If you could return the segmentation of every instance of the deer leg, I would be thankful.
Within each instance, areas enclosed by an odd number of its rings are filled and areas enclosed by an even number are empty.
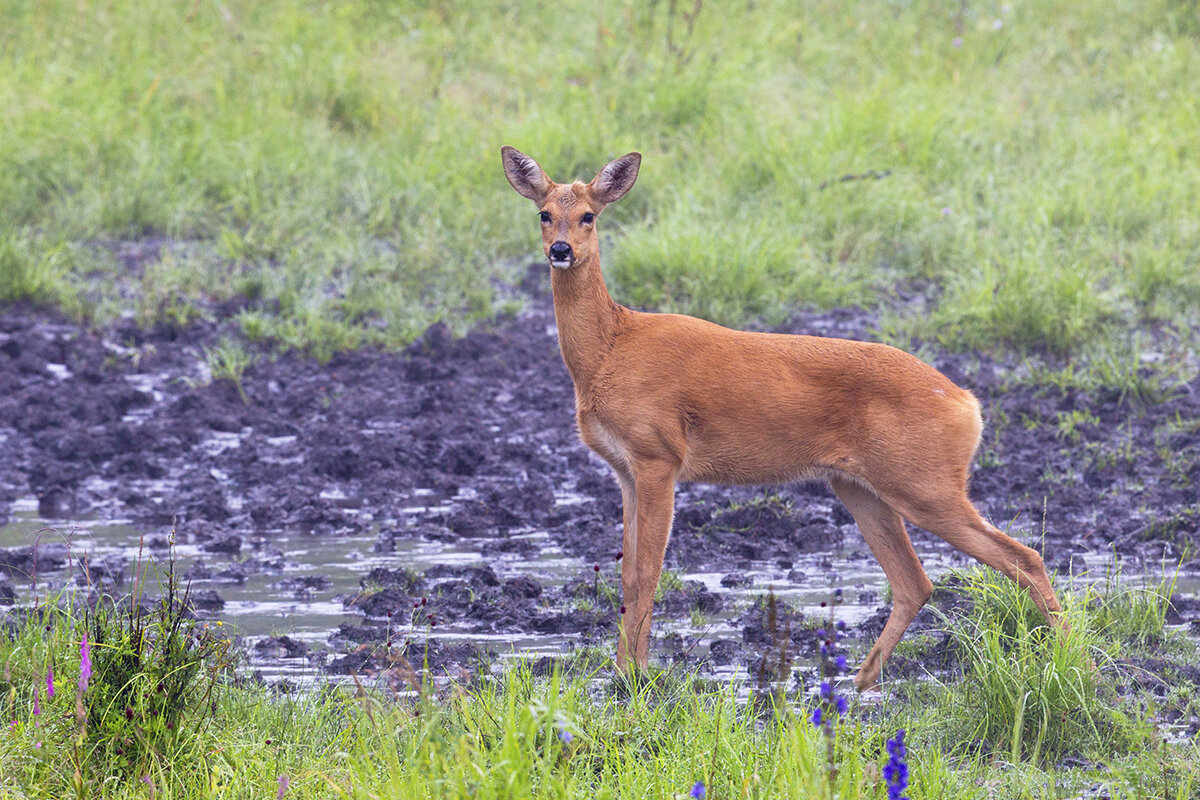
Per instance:
[[[625,621],[630,618],[638,596],[637,569],[638,560],[637,553],[638,540],[637,531],[637,496],[632,478],[618,470],[618,478],[621,486],[623,502],[623,525],[621,574],[622,592],[622,607],[626,612],[622,614],[617,655],[617,669],[625,669],[635,640],[630,637]]]
[[[923,503],[907,509],[902,502],[895,505],[914,524],[935,534],[959,550],[977,560],[1000,571],[1027,591],[1048,622],[1060,628],[1066,623],[1060,616],[1061,606],[1051,585],[1041,556],[1034,550],[1020,543],[985,521],[964,493],[943,503]]]
[[[631,643],[636,665],[644,668],[648,665],[649,638],[654,595],[660,576],[673,517],[676,470],[669,464],[639,465],[634,471],[635,506],[634,519],[634,538],[636,542],[636,562],[634,570],[636,589],[632,601],[625,599],[626,613],[623,621],[624,637]]]
[[[855,678],[855,685],[861,693],[877,683],[881,669],[911,623],[932,594],[932,584],[914,550],[900,515],[872,491],[849,480],[834,478],[831,482],[833,490],[851,512],[863,537],[881,566],[891,585],[893,598],[892,610],[882,632],[867,656]]]

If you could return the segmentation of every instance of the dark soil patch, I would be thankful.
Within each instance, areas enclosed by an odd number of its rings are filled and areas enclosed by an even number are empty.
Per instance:
[[[572,387],[558,353],[549,301],[543,292],[518,316],[502,317],[458,340],[436,324],[403,352],[355,351],[322,364],[295,352],[272,357],[264,348],[236,386],[228,380],[204,383],[201,348],[238,333],[232,315],[180,327],[139,328],[128,320],[101,332],[74,325],[52,312],[17,304],[0,307],[0,522],[15,499],[33,495],[46,517],[90,514],[123,518],[159,531],[174,523],[177,539],[238,562],[218,572],[198,563],[197,575],[237,582],[256,572],[285,573],[283,559],[262,550],[274,532],[300,529],[330,536],[378,529],[378,551],[389,554],[404,540],[475,541],[488,557],[533,559],[548,545],[609,570],[620,548],[620,494],[606,464],[584,450],[574,431]],[[1138,404],[1114,391],[1047,388],[1025,380],[1026,362],[938,352],[933,364],[979,396],[989,423],[971,493],[988,516],[1044,535],[1048,563],[1057,569],[1079,551],[1108,550],[1148,559],[1175,558],[1200,538],[1200,378],[1176,387],[1162,403]],[[391,669],[380,654],[395,617],[492,633],[572,633],[589,642],[613,636],[617,617],[612,596],[600,597],[590,576],[555,590],[532,576],[511,577],[488,567],[433,569],[417,574],[400,568],[372,572],[347,604],[363,613],[364,625],[331,637],[342,652],[330,669]],[[750,560],[767,560],[787,569],[813,554],[859,543],[852,519],[825,487],[793,485],[776,490],[683,486],[667,567],[730,572]],[[788,332],[873,338],[874,317],[846,309],[795,316],[784,328]],[[35,570],[62,569],[68,554],[44,545],[36,567],[29,547],[0,552],[0,597]],[[742,618],[743,639],[714,646],[713,661],[749,660],[769,644],[761,617]],[[723,598],[690,586],[662,603],[661,614],[680,616],[717,610]],[[430,644],[433,662],[478,659],[480,649]],[[797,648],[814,649],[812,628],[795,619],[787,632]],[[450,509],[422,516],[410,510],[431,498]],[[286,583],[299,597],[323,585],[318,583]],[[103,578],[118,584],[126,568],[113,564]],[[289,645],[272,641],[264,652],[275,654]],[[539,266],[528,283],[545,287]],[[745,586],[735,572],[725,586]]]

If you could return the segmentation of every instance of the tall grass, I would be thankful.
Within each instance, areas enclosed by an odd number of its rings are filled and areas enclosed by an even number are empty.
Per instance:
[[[937,337],[954,348],[995,345],[1069,351],[1146,320],[1171,321],[1186,331],[1200,302],[1200,229],[1191,213],[1200,199],[1192,132],[1200,126],[1194,8],[1176,0],[1100,4],[1042,0],[1019,4],[971,3],[705,3],[690,21],[691,3],[518,4],[489,0],[426,4],[246,2],[6,2],[0,14],[0,296],[62,301],[81,314],[112,315],[135,289],[149,317],[239,294],[279,302],[257,333],[326,352],[366,341],[398,344],[440,317],[462,326],[492,308],[492,279],[516,280],[515,265],[537,253],[537,224],[500,175],[497,147],[511,142],[537,158],[559,180],[590,177],[608,158],[636,148],[647,155],[638,188],[604,216],[610,278],[619,299],[639,305],[699,313],[726,323],[781,319],[797,306],[856,303],[891,308],[890,331]],[[163,236],[162,255],[132,269],[114,254],[113,242]],[[930,287],[918,309],[890,302],[917,285]],[[840,181],[873,170],[885,178]]]
[[[1066,629],[1051,628],[1026,591],[994,570],[978,567],[965,572],[962,590],[970,600],[970,610],[961,620],[947,620],[951,646],[961,663],[962,682],[938,696],[940,728],[951,742],[992,752],[1014,763],[1028,759],[1052,764],[1068,755],[1105,760],[1147,745],[1153,738],[1137,699],[1119,690],[1129,678],[1127,658],[1153,652],[1163,656],[1181,647],[1190,652],[1195,647],[1164,627],[1175,579],[1166,577],[1158,584],[1137,588],[1122,579],[1120,567],[1114,564],[1099,582],[1075,582],[1055,588],[1062,603]]]

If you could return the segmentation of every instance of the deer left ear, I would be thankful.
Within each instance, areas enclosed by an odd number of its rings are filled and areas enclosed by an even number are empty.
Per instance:
[[[637,178],[640,166],[641,154],[637,152],[632,152],[613,161],[604,167],[591,182],[590,187],[594,198],[605,205],[611,204],[625,195],[633,186]]]

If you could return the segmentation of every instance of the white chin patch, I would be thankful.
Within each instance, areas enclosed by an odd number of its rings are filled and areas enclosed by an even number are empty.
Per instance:
[[[557,261],[551,260],[550,263],[552,267],[560,269],[565,269],[571,267],[571,261]]]

